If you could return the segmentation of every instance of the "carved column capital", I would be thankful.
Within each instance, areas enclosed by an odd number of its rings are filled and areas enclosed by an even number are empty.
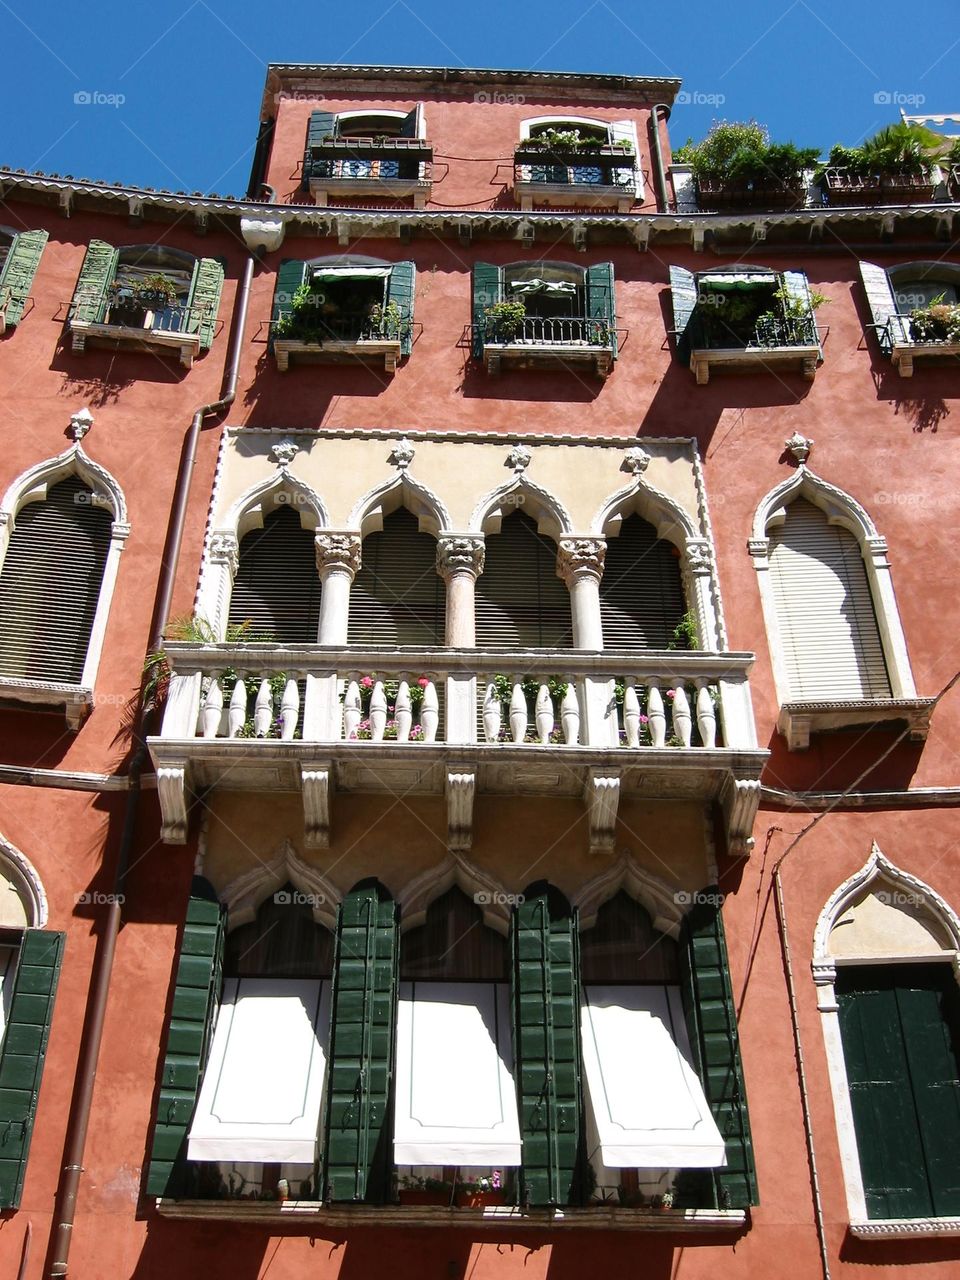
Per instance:
[[[585,575],[593,575],[598,581],[602,576],[606,550],[606,540],[601,538],[562,538],[559,545],[557,563],[557,573],[569,586],[576,580]]]
[[[468,572],[475,578],[483,572],[485,557],[484,537],[478,535],[441,535],[437,541],[436,569],[445,580],[452,574],[458,572]]]
[[[331,572],[338,571],[348,574],[352,580],[361,567],[361,538],[358,533],[348,532],[334,532],[326,531],[317,531],[315,538],[316,561],[318,570],[322,578]]]
[[[238,567],[239,559],[238,539],[232,533],[223,532],[213,534],[210,541],[209,556],[211,563],[229,566],[231,574],[235,575]]]

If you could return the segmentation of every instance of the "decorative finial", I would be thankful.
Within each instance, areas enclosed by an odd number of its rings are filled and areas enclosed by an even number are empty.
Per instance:
[[[795,458],[799,465],[803,466],[807,459],[813,446],[814,441],[803,436],[796,430],[793,435],[785,441],[785,447]]]
[[[531,451],[525,445],[518,443],[512,448],[505,461],[505,465],[513,470],[517,474],[522,473],[530,463],[532,459]]]
[[[415,453],[414,447],[408,439],[404,437],[397,441],[389,454],[388,461],[401,471],[405,471],[414,459]]]
[[[625,452],[620,469],[638,476],[646,470],[650,462],[650,455],[643,449],[639,447],[632,447]]]
[[[70,432],[75,442],[79,443],[93,426],[94,418],[89,408],[85,407],[70,416]]]
[[[286,471],[299,451],[299,446],[290,439],[286,439],[273,446],[270,451],[271,456],[282,471]]]

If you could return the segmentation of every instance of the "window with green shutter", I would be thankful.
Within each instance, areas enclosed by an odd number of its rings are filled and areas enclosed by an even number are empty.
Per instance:
[[[390,1095],[392,1082],[397,990],[398,939],[396,905],[382,886],[374,882],[356,886],[340,905],[335,954],[327,1093],[327,1140],[325,1148],[326,1197],[335,1202],[383,1202],[387,1197],[391,1166]]]
[[[28,929],[23,932],[7,1019],[0,1050],[0,1208],[17,1208],[20,1202],[42,1076],[65,940],[64,933],[37,929]]]
[[[487,310],[503,299],[502,269],[496,265],[477,261],[473,266],[472,281],[473,350],[474,358],[482,359],[485,336],[487,329]]]
[[[49,233],[43,230],[17,232],[0,247],[0,333],[7,327],[15,327],[22,317],[26,301]]]
[[[708,1171],[693,1171],[681,1188],[681,1194],[691,1195],[690,1182],[697,1181],[705,1184],[696,1194],[702,1206],[708,1183],[712,1181],[711,1198],[719,1208],[743,1208],[759,1202],[733,995],[730,980],[719,890],[715,885],[701,892],[685,918],[682,931],[683,953],[681,987],[692,1052],[705,1094],[726,1149],[726,1167]]]
[[[206,1061],[221,987],[224,940],[224,913],[211,884],[198,876],[193,882],[182,935],[146,1183],[147,1194],[159,1197],[181,1197],[185,1191],[187,1136],[194,1110]]]
[[[612,262],[603,262],[589,267],[586,274],[587,288],[587,313],[589,318],[594,321],[589,339],[597,345],[609,347],[614,359],[617,355],[616,318],[614,280],[614,271]]]
[[[560,1206],[580,1201],[581,1129],[578,955],[576,913],[560,892],[542,882],[528,888],[512,919],[512,940],[515,1047],[522,1142],[522,1203],[531,1206]]]
[[[960,990],[950,964],[942,963],[892,966],[860,965],[838,967],[835,986],[846,1070],[868,1217],[874,1219],[960,1217],[960,1011]]]

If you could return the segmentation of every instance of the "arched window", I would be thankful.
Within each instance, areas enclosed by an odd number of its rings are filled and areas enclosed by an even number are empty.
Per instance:
[[[571,647],[572,627],[569,594],[556,572],[556,548],[553,542],[539,534],[536,523],[518,509],[503,519],[499,532],[486,538],[485,567],[476,584],[476,642],[479,647]]]
[[[788,505],[783,522],[770,531],[770,576],[780,632],[781,651],[791,700],[890,698],[891,687],[870,586],[860,546],[851,531],[829,522],[822,510],[800,496]]]
[[[96,504],[93,492],[78,475],[70,475],[49,487],[39,501],[29,501],[15,513],[15,522],[0,572],[0,604],[5,622],[0,630],[0,681],[4,677],[80,686],[84,678],[110,548],[113,522],[109,511]]]
[[[481,910],[456,885],[429,905],[424,923],[402,935],[400,953],[400,987],[398,1015],[394,1155],[400,1170],[401,1199],[405,1189],[422,1187],[428,1180],[450,1203],[483,1189],[505,1197],[513,1169],[520,1164],[520,1130],[515,1088],[511,1028],[508,940],[484,925]]]
[[[655,529],[639,515],[633,515],[622,522],[616,537],[608,538],[603,576],[600,585],[600,607],[605,647],[621,649],[662,649],[667,647],[684,614],[685,606],[678,551],[671,543],[658,537]]]
[[[263,902],[254,920],[230,932],[224,950],[222,994],[211,1046],[188,1138],[188,1159],[195,1164],[196,1192],[202,1198],[273,1199],[317,1199],[317,1168],[329,1038],[333,935],[314,916],[312,897],[289,883]]]
[[[317,641],[320,613],[321,583],[316,564],[313,532],[303,527],[293,505],[282,503],[264,519],[262,527],[248,532],[240,541],[238,566],[230,601],[228,625],[237,626],[249,621],[252,632],[267,635],[277,643],[312,643]]]
[[[444,644],[445,622],[445,594],[442,580],[436,571],[436,541],[430,534],[420,532],[418,518],[405,508],[399,508],[383,519],[382,529],[365,537],[362,546],[362,566],[351,587],[348,643],[354,645],[418,645],[436,647]]]
[[[581,996],[585,1099],[586,1146],[593,1200],[639,1205],[680,1190],[681,1169],[717,1167],[725,1163],[724,1146],[694,1068],[681,994],[681,954],[677,941],[656,931],[646,910],[622,890],[598,909],[595,925],[581,934]]]
[[[875,847],[866,865],[834,894],[819,920],[815,937],[813,973],[817,982],[853,1234],[863,1236],[935,1234],[948,1225],[953,1232],[960,1221],[960,1179],[955,1158],[960,1142],[960,994],[956,972],[960,927],[956,915],[929,886],[899,870]]]

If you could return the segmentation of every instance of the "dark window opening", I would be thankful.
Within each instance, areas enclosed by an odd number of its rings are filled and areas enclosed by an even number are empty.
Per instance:
[[[517,510],[502,520],[500,532],[486,538],[485,567],[476,584],[476,640],[479,647],[569,647],[573,644],[569,592],[556,572],[556,544],[538,532],[536,523],[522,511]]]

